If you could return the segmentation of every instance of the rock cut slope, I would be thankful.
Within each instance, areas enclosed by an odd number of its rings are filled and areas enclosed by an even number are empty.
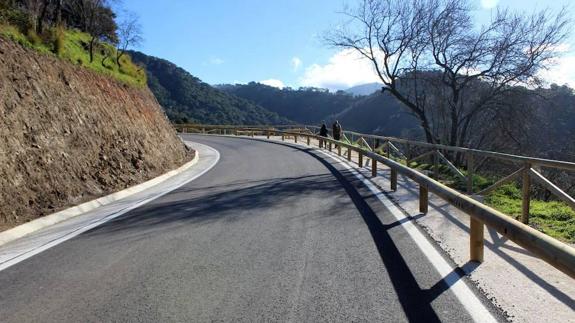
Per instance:
[[[193,153],[188,150],[177,136],[151,92],[146,88],[135,88],[48,55],[35,52],[0,37],[0,229],[4,229],[88,200],[137,184],[180,166],[192,157]]]

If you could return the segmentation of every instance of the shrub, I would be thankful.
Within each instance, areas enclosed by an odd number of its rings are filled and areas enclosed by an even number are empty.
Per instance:
[[[37,46],[42,44],[42,40],[33,28],[28,28],[26,34],[27,39],[29,40],[32,45]]]
[[[64,52],[65,46],[65,34],[64,29],[60,26],[56,27],[53,31],[54,35],[53,40],[54,53],[59,56],[62,56]]]

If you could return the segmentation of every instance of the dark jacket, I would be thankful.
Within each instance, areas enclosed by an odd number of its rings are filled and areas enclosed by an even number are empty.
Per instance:
[[[327,137],[328,133],[328,132],[327,128],[325,124],[322,124],[319,134],[320,136]]]
[[[336,122],[336,123],[333,124],[333,138],[336,140],[340,140],[342,131],[342,128],[340,124]]]

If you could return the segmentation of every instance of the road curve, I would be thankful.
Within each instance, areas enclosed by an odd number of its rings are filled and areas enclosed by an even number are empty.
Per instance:
[[[316,152],[284,144],[237,138],[190,136],[192,140],[211,146],[220,152],[221,159],[215,167],[199,178],[168,194],[100,226],[0,272],[0,322],[97,322],[122,321],[162,322],[219,321],[292,321],[297,322],[348,321],[444,321],[463,322],[473,320],[449,287],[410,238],[402,226],[359,180],[338,164]]]

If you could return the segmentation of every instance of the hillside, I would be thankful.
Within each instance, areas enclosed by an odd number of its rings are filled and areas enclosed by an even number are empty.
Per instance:
[[[281,89],[253,82],[247,84],[225,85],[219,85],[218,88],[232,94],[254,102],[259,105],[282,116],[298,123],[307,124],[316,124],[327,118],[331,115],[338,113],[349,107],[355,100],[353,96],[342,91],[335,93],[331,93],[324,89],[310,88],[302,88],[295,90],[288,88]]]
[[[381,83],[366,83],[368,84],[364,84],[352,87],[345,90],[345,92],[358,96],[367,96],[379,91],[381,91],[383,84]]]
[[[171,121],[177,123],[229,124],[283,124],[290,123],[290,121],[249,101],[216,89],[198,79],[183,69],[168,61],[136,52],[130,52],[133,61],[146,69],[149,87],[165,110]]]
[[[333,119],[337,119],[348,129],[364,133],[369,133],[389,136],[417,138],[421,132],[418,120],[407,112],[407,110],[393,97],[387,93],[375,93],[371,95],[359,97],[355,103],[349,108],[334,116]]]
[[[369,96],[355,96],[343,91],[331,93],[326,90],[313,88],[301,88],[297,90],[286,88],[280,89],[258,83],[253,82],[243,85],[239,84],[233,85],[219,85],[218,88],[252,101],[287,118],[303,124],[317,124],[323,122],[332,123],[336,118],[341,122],[345,129],[368,133],[373,133],[394,136],[419,136],[419,124],[415,118],[408,114],[398,101],[388,94],[375,93]]]
[[[0,159],[0,227],[4,228],[22,223],[133,185],[157,176],[180,166],[192,157],[190,153],[176,135],[149,89],[126,85],[108,77],[62,60],[50,54],[42,54],[0,37]]]

